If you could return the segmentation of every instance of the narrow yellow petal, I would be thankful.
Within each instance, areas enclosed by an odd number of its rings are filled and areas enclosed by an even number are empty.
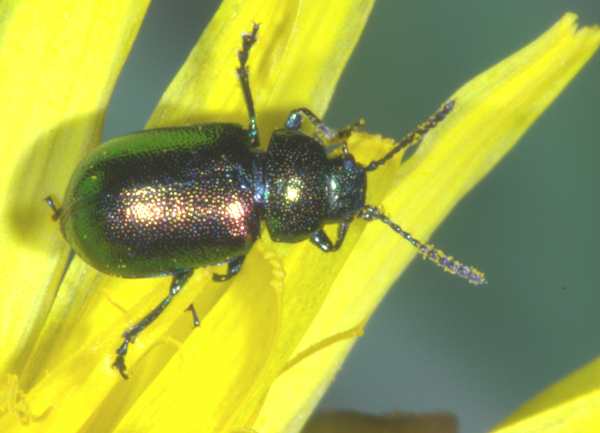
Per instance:
[[[149,1],[128,0],[114,3],[109,7],[102,3],[89,0],[76,1],[12,0],[0,4],[0,118],[2,122],[2,154],[3,168],[0,172],[0,211],[2,215],[0,260],[5,271],[0,275],[0,315],[4,318],[0,323],[2,347],[0,354],[0,373],[12,371],[21,373],[35,345],[38,334],[55,294],[50,279],[52,271],[60,260],[58,251],[65,246],[42,198],[50,193],[61,194],[72,170],[86,148],[98,141],[104,112],[112,89],[145,13]]]
[[[368,202],[383,206],[389,216],[400,223],[419,239],[426,240],[435,228],[458,202],[512,147],[531,124],[554,99],[595,52],[600,44],[600,30],[596,28],[577,28],[575,15],[567,14],[537,40],[471,81],[449,98],[456,101],[455,111],[426,138],[419,150],[407,163],[401,163],[398,157],[370,176]],[[335,255],[344,263],[326,264],[338,274],[322,306],[296,351],[300,351],[328,337],[356,325],[370,315],[386,291],[415,254],[415,250],[380,223],[372,222],[363,231],[353,228],[346,243],[355,244],[347,257],[343,251]],[[259,431],[297,431],[311,411],[339,368],[354,341],[346,340],[332,345],[284,373],[274,384],[254,428]],[[284,266],[290,277],[286,281],[286,288],[319,286],[307,274],[307,269],[321,269],[308,250],[293,252],[301,255],[297,262],[285,260]],[[390,144],[379,138],[360,134],[349,144],[360,160],[367,161],[382,153]],[[298,303],[309,294],[298,295]],[[299,390],[290,395],[289,389]]]
[[[550,387],[524,405],[499,426],[492,431],[495,433],[569,433],[573,432],[592,433],[600,431],[600,368],[600,357],[586,366],[568,376],[556,384]]]

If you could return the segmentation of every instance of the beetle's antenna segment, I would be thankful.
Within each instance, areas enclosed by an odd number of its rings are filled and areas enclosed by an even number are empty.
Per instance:
[[[473,285],[481,285],[487,283],[485,276],[482,272],[475,268],[464,264],[451,256],[446,255],[443,251],[430,244],[424,244],[405,231],[397,224],[392,221],[374,206],[367,205],[359,212],[358,216],[368,221],[378,220],[384,223],[414,246],[421,254],[424,258],[434,263],[440,267],[445,271],[463,278]]]
[[[365,171],[373,171],[384,164],[402,150],[419,144],[427,133],[445,119],[447,115],[451,112],[455,105],[455,101],[451,100],[444,104],[439,110],[417,126],[417,128],[406,135],[402,139],[396,143],[395,147],[391,150],[382,158],[378,160],[374,160],[365,167]]]
[[[258,23],[254,23],[251,32],[242,34],[242,49],[238,51],[238,57],[240,65],[237,69],[237,73],[240,81],[249,117],[249,132],[250,144],[254,147],[258,146],[259,140],[257,123],[255,110],[249,82],[247,62],[251,48],[257,40],[256,36],[260,26]]]

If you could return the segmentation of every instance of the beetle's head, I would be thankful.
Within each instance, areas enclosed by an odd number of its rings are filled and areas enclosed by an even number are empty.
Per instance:
[[[356,215],[365,204],[366,184],[366,173],[363,167],[355,161],[353,157],[349,152],[345,152],[342,156],[334,158],[330,160],[330,167],[327,177],[327,220],[334,221],[347,220]]]

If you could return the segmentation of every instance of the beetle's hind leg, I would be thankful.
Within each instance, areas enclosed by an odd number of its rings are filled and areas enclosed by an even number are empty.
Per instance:
[[[124,379],[128,378],[125,362],[125,357],[128,351],[129,344],[133,344],[136,338],[140,333],[160,316],[160,315],[171,302],[174,297],[178,294],[192,275],[193,270],[188,270],[173,274],[173,279],[168,294],[159,304],[137,323],[123,333],[123,342],[116,351],[117,355],[112,365],[119,370],[119,372]]]
[[[223,282],[228,280],[239,273],[245,259],[245,256],[240,256],[234,258],[227,263],[228,266],[225,274],[220,274],[214,273],[212,277],[213,281],[218,282]],[[197,327],[200,325],[200,320],[198,315],[193,304],[190,304],[187,310],[191,311],[194,326]]]
[[[259,24],[254,23],[251,32],[242,34],[242,49],[238,51],[239,67],[237,68],[237,72],[242,89],[249,118],[249,125],[248,132],[251,146],[254,147],[258,146],[259,142],[257,122],[253,99],[249,82],[247,62],[250,50],[257,40],[256,36],[259,29]]]

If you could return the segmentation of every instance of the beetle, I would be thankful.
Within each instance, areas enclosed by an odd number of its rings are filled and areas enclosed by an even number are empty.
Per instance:
[[[238,273],[249,250],[258,237],[260,222],[264,221],[271,239],[278,242],[299,242],[307,239],[324,252],[333,252],[341,248],[352,219],[379,220],[412,244],[426,259],[474,284],[486,283],[483,273],[454,259],[433,246],[420,242],[375,207],[365,203],[368,172],[376,170],[402,150],[420,143],[426,133],[447,117],[454,107],[454,101],[448,102],[395,145],[386,154],[364,166],[356,162],[346,143],[351,133],[362,126],[362,121],[339,130],[331,129],[307,108],[292,109],[283,128],[273,131],[266,151],[258,150],[259,136],[247,65],[250,50],[257,40],[258,24],[254,24],[250,32],[243,34],[237,71],[249,119],[248,128],[232,123],[209,123],[183,127],[152,129],[114,138],[97,147],[79,163],[70,180],[64,198],[63,206],[59,208],[50,196],[45,199],[74,253],[100,272],[127,278],[138,278],[171,275],[172,281],[167,296],[141,320],[124,332],[113,365],[127,379],[125,357],[136,336],[154,321],[187,283],[195,268],[227,263],[225,274],[213,274],[214,281],[226,281]],[[327,223],[338,224],[337,237],[333,242],[322,228]],[[305,122],[313,127],[312,133],[303,132]],[[195,310],[190,306],[196,325],[199,321]]]

